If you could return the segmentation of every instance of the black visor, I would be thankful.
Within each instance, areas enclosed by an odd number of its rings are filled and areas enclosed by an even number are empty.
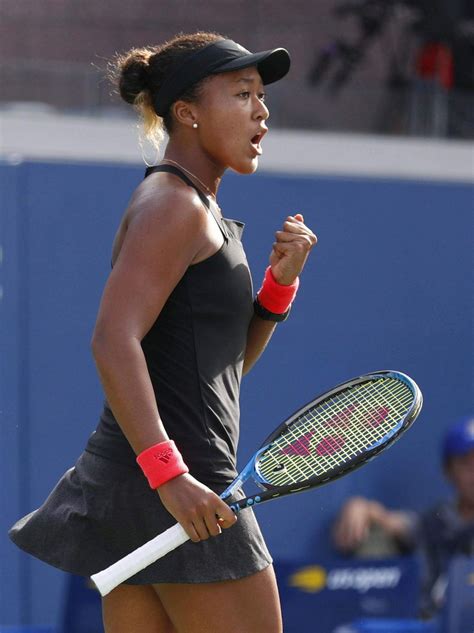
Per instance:
[[[232,40],[223,39],[212,43],[186,57],[172,75],[168,76],[164,81],[158,92],[154,101],[154,106],[158,115],[164,116],[171,105],[186,90],[199,81],[210,75],[238,70],[249,67],[255,66],[262,78],[263,84],[269,84],[279,80],[286,75],[290,67],[290,57],[287,49],[281,48],[255,53],[250,52]]]

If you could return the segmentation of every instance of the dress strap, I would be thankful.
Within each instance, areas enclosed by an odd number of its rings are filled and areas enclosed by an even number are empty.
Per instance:
[[[145,178],[151,174],[157,172],[166,172],[171,173],[179,177],[188,185],[194,188],[205,207],[210,211],[221,231],[226,242],[228,241],[229,237],[226,226],[222,218],[213,207],[213,204],[209,199],[181,170],[171,165],[155,165],[147,168],[145,172]]]

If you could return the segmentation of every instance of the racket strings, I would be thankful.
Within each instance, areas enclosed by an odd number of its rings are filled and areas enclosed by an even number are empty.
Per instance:
[[[338,398],[333,398],[330,404],[338,414],[330,418],[330,425],[334,434],[324,437],[323,451],[317,451],[319,457],[318,461],[326,470],[339,465],[343,462],[351,459],[379,441],[386,435],[386,431],[390,431],[393,425],[385,424],[376,431],[373,425],[375,408],[374,410],[374,392],[363,387],[371,386],[370,383],[360,387],[356,392],[348,393],[351,404],[344,409],[344,399]],[[318,421],[313,410],[306,414],[304,425],[313,424]],[[378,426],[383,413],[387,413],[386,400],[376,414],[380,418],[375,420]],[[403,390],[403,383],[399,383],[397,390],[391,391],[391,396],[395,396]],[[354,406],[359,408],[358,415],[354,415]],[[349,433],[347,427],[350,422]],[[377,403],[380,405],[380,396]],[[400,419],[397,415],[396,422]],[[337,453],[336,460],[333,456]],[[411,393],[409,399],[411,403]]]
[[[337,434],[347,425],[347,418],[352,414],[354,405],[353,400],[349,405],[340,398],[332,398],[327,404],[327,408],[326,412],[332,416],[329,420],[332,434],[324,436],[322,449],[318,453],[318,464],[326,471],[335,465],[339,465],[341,461],[348,461],[361,452],[360,446],[357,446],[352,435],[345,433],[343,439]],[[303,428],[307,429],[316,422],[322,422],[326,427],[328,420],[314,415],[314,410],[306,413],[301,419]],[[352,430],[355,434],[359,431],[364,418],[360,417],[352,420]],[[334,459],[325,456],[325,450],[330,453],[335,447],[338,451],[340,460],[334,465]],[[293,428],[289,436],[295,441],[299,443],[297,436]],[[362,404],[363,399],[359,393],[358,405]],[[369,429],[368,434],[372,440],[376,439]],[[363,413],[366,414],[367,410],[363,406]],[[340,424],[334,422],[335,418]],[[298,468],[301,475],[302,469]]]
[[[325,406],[319,408],[325,410],[326,416],[321,410],[317,412],[314,408],[308,411],[296,422],[292,426],[288,434],[291,449],[287,452],[291,455],[309,456],[308,443],[309,436],[319,435],[313,429],[315,422],[322,423],[325,434],[317,452],[318,458],[318,465],[325,471],[353,457],[365,449],[367,443],[372,444],[385,434],[371,432],[371,427],[367,425],[367,413],[371,419],[375,411],[364,406],[364,402],[369,396],[366,389],[359,388],[357,395],[353,391],[344,398],[341,394],[325,402]],[[308,466],[312,469],[308,473],[313,475],[311,459],[309,465],[307,460],[293,459],[293,466],[300,481],[302,476],[307,475]],[[362,416],[354,417],[354,399],[362,410]],[[364,445],[360,446],[360,432],[365,429],[367,441]],[[347,433],[348,417],[351,417],[351,434]],[[332,434],[328,436],[325,428],[329,424]],[[359,443],[354,443],[354,437],[359,437]],[[336,451],[338,455],[336,461],[332,456]],[[299,439],[303,432],[304,442]],[[373,397],[371,403],[372,408],[374,402]],[[399,388],[398,392],[404,390]],[[334,434],[339,432],[339,436]]]
[[[377,434],[373,425],[374,419],[374,413],[379,416],[379,420],[375,416],[375,422],[379,422],[383,414],[387,412],[386,406],[387,402],[378,401],[378,405],[382,404],[378,412],[374,407],[373,393],[369,393],[361,388],[357,394],[350,393],[351,404],[344,409],[344,401],[340,398],[333,398],[327,403],[327,408],[331,414],[330,425],[335,432],[343,430],[345,431],[350,419],[351,433],[347,433],[344,438],[349,445],[354,445],[354,437],[360,438],[359,432],[365,432],[365,438],[376,442],[380,436],[380,430]],[[321,422],[326,426],[328,422],[327,419],[318,419],[313,408],[302,417],[306,426],[315,422]],[[397,393],[404,392],[403,383],[400,384],[396,390],[392,390],[390,394],[392,398],[397,397]],[[359,416],[353,416],[355,405],[360,409]],[[406,412],[405,404],[398,399],[398,404],[401,404],[403,409],[401,415]],[[409,391],[407,403],[409,405],[413,399]],[[294,435],[294,427],[290,430]],[[336,410],[336,416],[333,415]]]
[[[376,427],[371,426],[370,421],[374,413],[373,404],[369,399],[371,397],[362,391],[358,393],[358,399],[357,404],[362,410],[363,415],[357,420],[354,426],[356,433],[360,431],[365,431],[365,439],[369,440],[369,445],[373,446],[381,439],[380,434],[376,432]],[[391,399],[395,399],[397,404],[397,421],[405,413],[409,406],[405,407],[405,403],[397,397],[405,392],[403,383],[399,383],[396,389],[391,390],[390,395]],[[362,450],[352,434],[348,434],[345,439],[347,440],[348,450],[346,457],[350,459],[361,452]],[[383,411],[387,411],[385,402],[381,407],[379,404],[379,417]],[[408,405],[410,405],[413,398],[409,389],[408,398]],[[361,429],[361,426],[368,418],[369,424]],[[401,406],[402,410],[398,409],[398,406]],[[391,424],[388,430],[392,428]],[[383,438],[386,434],[384,432]]]
[[[330,400],[325,402],[322,408],[326,413],[326,416],[321,415],[322,411],[316,412],[314,408],[306,413],[299,419],[303,426],[300,426],[297,432],[299,433],[301,428],[305,428],[306,430],[316,422],[322,423],[326,427],[328,423],[327,416],[330,415],[329,424],[333,431],[344,430],[348,423],[348,419],[352,414],[354,410],[355,404],[362,410],[362,416],[351,419],[352,431],[360,431],[362,423],[367,436],[373,440],[377,439],[375,433],[371,433],[371,427],[366,425],[367,416],[369,420],[374,416],[373,400],[369,401],[366,393],[360,389],[355,398],[353,393],[347,394],[351,403],[347,407],[347,397],[344,399],[339,396]],[[348,444],[354,444],[354,439],[351,434],[346,434],[345,439]],[[297,439],[294,425],[290,430],[291,435]],[[392,391],[392,397],[397,392]],[[400,387],[399,392],[403,389]]]
[[[350,461],[362,453],[382,443],[397,430],[414,401],[414,396],[410,387],[399,379],[386,377],[357,384],[308,409],[289,425],[287,429],[259,459],[258,470],[265,480],[273,485],[280,486],[297,483],[325,473]]]
[[[287,468],[288,462],[277,478],[279,484],[290,476],[291,482],[300,481],[314,474],[321,474],[342,463],[351,459],[359,453],[367,449],[367,444],[372,445],[378,441],[380,435],[385,436],[385,433],[371,433],[365,416],[369,413],[369,420],[374,414],[373,410],[362,407],[363,417],[354,418],[353,413],[354,402],[353,393],[351,398],[342,398],[340,393],[339,396],[327,401],[324,408],[326,415],[319,411],[319,420],[314,408],[308,411],[296,421],[285,435],[285,440],[280,440],[279,444],[289,443],[291,450],[281,449],[278,455],[270,455],[279,462],[275,472],[282,468],[282,452],[292,456],[291,469]],[[314,472],[314,461],[306,459],[315,453],[308,448],[311,440],[321,440],[313,428],[316,422],[330,425],[331,435],[324,435],[321,442],[316,447],[318,471]],[[362,429],[365,429],[366,442],[361,447],[360,438]],[[347,433],[347,419],[351,415],[351,434]],[[360,391],[357,401],[359,405],[364,400]],[[358,433],[359,443],[353,442]],[[295,457],[305,456],[304,460]],[[348,400],[353,402],[347,406]],[[337,459],[333,457],[337,452]],[[331,415],[328,420],[329,411]]]

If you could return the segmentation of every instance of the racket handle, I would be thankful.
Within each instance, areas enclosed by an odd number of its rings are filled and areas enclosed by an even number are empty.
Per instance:
[[[120,584],[126,580],[187,541],[189,537],[181,525],[177,523],[159,535],[149,541],[107,568],[91,576],[91,578],[102,596],[106,595]]]

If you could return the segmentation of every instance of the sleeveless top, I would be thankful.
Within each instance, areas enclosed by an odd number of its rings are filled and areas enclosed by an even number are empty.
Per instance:
[[[190,266],[173,290],[153,325],[141,343],[162,421],[169,437],[175,441],[192,475],[204,482],[213,483],[226,483],[236,476],[236,453],[239,429],[239,392],[249,324],[253,314],[253,288],[248,264],[241,242],[243,226],[241,222],[223,218],[213,209],[210,200],[179,170],[166,164],[146,169],[145,177],[157,171],[173,173],[195,189],[206,207],[218,224],[225,241],[220,250],[205,260]],[[105,399],[103,410],[96,430],[89,439],[85,450],[138,469],[134,453]]]

